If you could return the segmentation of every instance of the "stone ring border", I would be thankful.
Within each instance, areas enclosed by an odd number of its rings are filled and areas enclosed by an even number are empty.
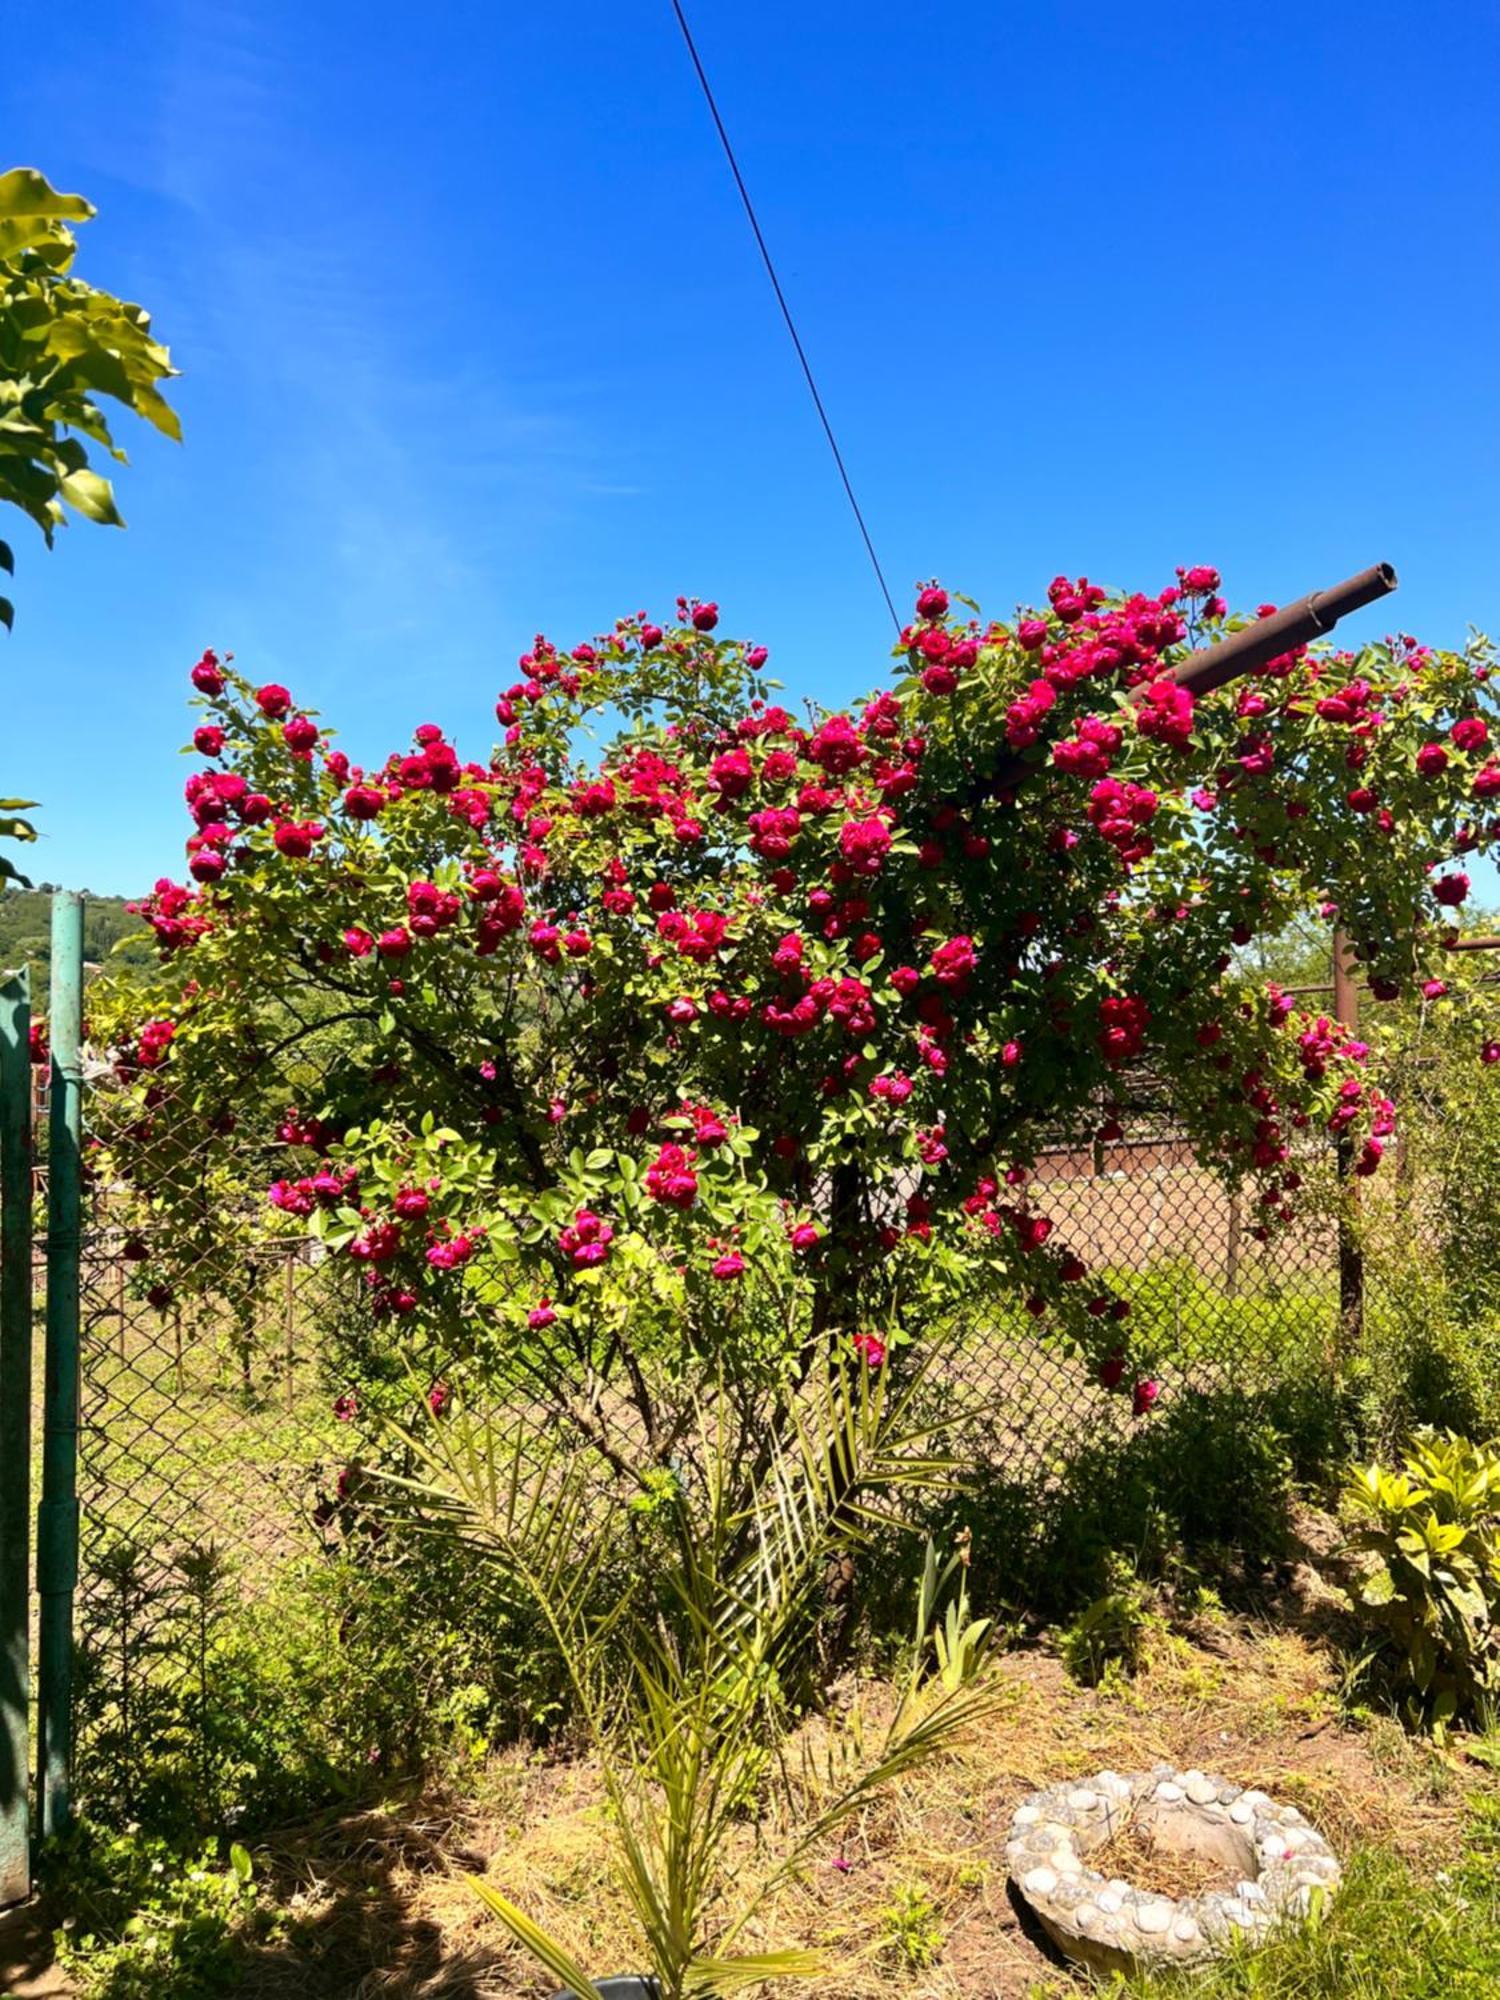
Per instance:
[[[1014,1816],[1005,1852],[1011,1878],[1053,1942],[1070,1958],[1106,1972],[1145,1964],[1190,1965],[1226,1950],[1237,1934],[1254,1944],[1266,1940],[1283,1922],[1307,1915],[1319,1894],[1330,1898],[1341,1881],[1341,1865],[1329,1845],[1297,1808],[1192,1768],[1182,1772],[1165,1762],[1134,1776],[1104,1771],[1091,1778],[1056,1785],[1027,1797]],[[1171,1900],[1089,1867],[1088,1855],[1133,1822],[1154,1831],[1166,1846],[1218,1859],[1240,1875],[1233,1890]]]

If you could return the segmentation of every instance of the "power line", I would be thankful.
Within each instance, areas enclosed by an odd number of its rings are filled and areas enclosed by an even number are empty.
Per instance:
[[[744,180],[680,0],[670,0],[707,103],[784,320],[891,619],[899,634],[900,620],[838,444]]]

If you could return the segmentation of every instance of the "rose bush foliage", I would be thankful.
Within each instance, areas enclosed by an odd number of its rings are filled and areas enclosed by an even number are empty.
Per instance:
[[[159,988],[94,1005],[93,1036],[114,1049],[112,1164],[161,1223],[143,1279],[156,1294],[211,1278],[238,1231],[315,1232],[357,1272],[366,1305],[437,1378],[454,1365],[680,1366],[706,1357],[777,1369],[827,1337],[875,1361],[983,1277],[1014,1286],[1045,1326],[1082,1345],[1126,1392],[1151,1357],[1132,1353],[1126,1313],[1032,1204],[1027,1173],[1041,1138],[1062,1128],[1110,1134],[1127,1072],[1145,1064],[1167,1077],[1201,1159],[1258,1191],[1261,1233],[1296,1213],[1298,1134],[1341,1133],[1365,1173],[1378,1164],[1392,1109],[1363,1044],[1243,974],[1239,949],[1311,909],[1346,928],[1380,999],[1422,983],[1469,889],[1465,858],[1494,842],[1500,774],[1488,644],[1456,655],[1398,637],[1358,651],[1300,650],[1195,703],[1167,671],[1195,645],[1231,627],[1213,571],[1191,570],[1153,597],[1057,578],[1043,608],[992,624],[928,585],[898,649],[894,682],[845,713],[783,705],[761,648],[718,636],[716,606],[683,599],[670,627],[638,614],[568,652],[539,637],[496,704],[500,744],[480,757],[432,723],[378,767],[355,767],[316,714],[208,652],[191,671],[206,718],[195,731],[186,884],[162,880],[141,906],[163,950]]]

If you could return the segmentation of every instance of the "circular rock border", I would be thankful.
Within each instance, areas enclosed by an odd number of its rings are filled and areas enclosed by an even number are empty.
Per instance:
[[[1102,1971],[1129,1971],[1141,1965],[1189,1965],[1205,1961],[1227,1948],[1237,1934],[1262,1942],[1285,1920],[1307,1914],[1317,1894],[1335,1894],[1342,1872],[1334,1852],[1296,1807],[1276,1803],[1265,1791],[1243,1788],[1195,1769],[1181,1771],[1163,1762],[1145,1773],[1124,1776],[1108,1770],[1086,1780],[1055,1785],[1028,1797],[1014,1815],[1005,1852],[1011,1878],[1053,1942],[1070,1958]],[[1162,1846],[1218,1859],[1240,1876],[1233,1889],[1174,1901],[1089,1867],[1087,1856],[1132,1823],[1150,1830]]]

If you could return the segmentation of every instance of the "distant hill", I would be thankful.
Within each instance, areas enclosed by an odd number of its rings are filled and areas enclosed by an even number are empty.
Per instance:
[[[49,989],[50,959],[51,884],[32,890],[8,888],[0,896],[0,969],[13,970],[26,963],[31,966],[33,1009],[44,1013]],[[146,968],[155,962],[156,952],[149,930],[126,910],[125,898],[87,896],[84,908],[84,955],[87,963],[118,966],[121,962]],[[114,948],[120,940],[127,940],[118,953]]]

